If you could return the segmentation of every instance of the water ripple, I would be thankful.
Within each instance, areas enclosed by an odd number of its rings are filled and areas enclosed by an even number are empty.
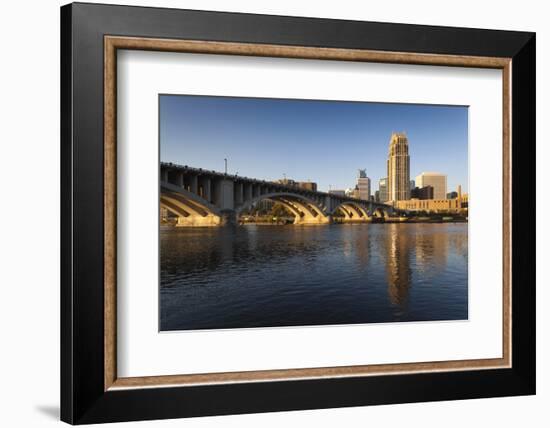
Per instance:
[[[253,226],[196,229],[178,228],[161,230],[161,330],[169,330],[260,327],[341,324],[405,321],[458,320],[467,318],[467,261],[468,247],[467,224],[365,224],[361,225],[335,225],[318,227],[270,226]]]

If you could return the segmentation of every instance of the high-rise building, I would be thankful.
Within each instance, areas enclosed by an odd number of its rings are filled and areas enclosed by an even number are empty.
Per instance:
[[[435,172],[423,172],[416,177],[416,185],[421,188],[428,186],[432,186],[434,190],[433,199],[446,199],[447,193],[447,175]]]
[[[370,182],[370,178],[366,174],[366,169],[358,169],[357,186],[357,190],[358,198],[364,200],[370,200],[371,190]]]
[[[411,199],[418,199],[423,200],[434,199],[434,190],[432,186],[426,186],[421,188],[417,187],[411,190]]]
[[[410,189],[411,191],[416,187],[415,182],[415,180],[410,180]]]
[[[386,202],[388,199],[388,188],[387,184],[388,180],[386,176],[385,178],[381,178],[379,181],[379,201],[382,202]]]
[[[410,160],[408,150],[408,139],[404,133],[393,133],[390,140],[387,164],[388,184],[388,200],[393,201],[406,200],[410,198]]]

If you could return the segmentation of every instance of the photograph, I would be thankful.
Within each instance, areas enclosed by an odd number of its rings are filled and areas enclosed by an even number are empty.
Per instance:
[[[324,100],[159,94],[159,318],[159,331],[259,328],[413,322],[468,321],[468,160],[469,108],[463,105],[437,105]]]

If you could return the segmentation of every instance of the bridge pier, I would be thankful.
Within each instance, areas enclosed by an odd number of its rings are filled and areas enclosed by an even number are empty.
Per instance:
[[[211,182],[210,178],[206,177],[200,177],[198,182],[200,190],[198,193],[198,195],[208,202],[211,202]]]
[[[238,223],[238,218],[237,213],[233,210],[227,210],[222,212],[221,221],[220,225],[237,225]]]
[[[184,184],[184,174],[180,172],[178,172],[176,176],[176,185],[180,187],[185,187]]]
[[[193,194],[198,195],[198,176],[194,175],[190,177],[190,190]]]
[[[236,206],[241,205],[244,201],[244,184],[241,182],[237,182],[239,183],[235,183],[234,205]]]

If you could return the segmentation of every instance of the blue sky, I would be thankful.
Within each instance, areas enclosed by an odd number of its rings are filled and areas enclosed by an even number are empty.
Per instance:
[[[220,171],[224,171],[224,158],[228,158],[228,173],[272,181],[285,176],[298,181],[317,181],[320,190],[343,189],[354,186],[358,168],[366,168],[367,174],[373,181],[372,192],[378,189],[378,180],[386,175],[386,163],[389,140],[393,131],[406,132],[409,142],[411,180],[424,171],[437,171],[448,175],[448,191],[455,190],[459,183],[466,192],[468,188],[468,107],[328,101],[192,96],[182,95],[160,95],[160,143],[161,161]]]

